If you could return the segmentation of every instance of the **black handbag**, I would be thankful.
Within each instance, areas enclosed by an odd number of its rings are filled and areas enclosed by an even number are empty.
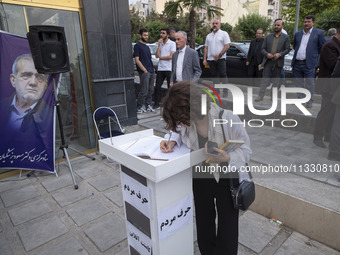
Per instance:
[[[255,186],[253,182],[254,181],[249,181],[243,180],[239,185],[235,187],[233,183],[232,179],[230,179],[230,187],[231,195],[233,200],[233,204],[235,209],[240,209],[244,211],[248,209],[250,205],[254,202],[255,198]]]
[[[240,209],[244,211],[248,209],[250,205],[254,202],[255,198],[255,186],[253,181],[250,181],[244,180],[236,186],[234,186],[233,179],[230,179],[230,189],[234,207],[236,209]],[[220,115],[220,119],[222,119],[222,117],[224,110],[221,110]],[[225,134],[223,126],[222,129],[224,140],[225,138]],[[250,171],[248,171],[250,178],[252,178]],[[248,168],[248,164],[246,163],[247,168]]]

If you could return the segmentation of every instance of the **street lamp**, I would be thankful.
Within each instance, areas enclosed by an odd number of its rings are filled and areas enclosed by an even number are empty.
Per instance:
[[[295,21],[294,28],[294,33],[298,31],[299,15],[300,4],[300,0],[297,0],[296,11]]]

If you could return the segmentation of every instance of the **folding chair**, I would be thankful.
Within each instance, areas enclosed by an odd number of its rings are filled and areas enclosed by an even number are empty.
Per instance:
[[[124,130],[121,125],[119,120],[115,112],[115,111],[108,107],[99,107],[94,111],[93,115],[93,119],[95,126],[97,134],[98,140],[111,137],[111,144],[112,142],[112,137],[122,135],[124,134]],[[112,129],[112,124],[113,122],[115,127],[119,126],[118,127],[118,131],[117,129]],[[107,122],[108,124],[108,129],[107,126]]]

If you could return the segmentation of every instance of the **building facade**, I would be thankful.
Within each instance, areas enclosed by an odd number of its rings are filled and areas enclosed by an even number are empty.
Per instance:
[[[92,114],[97,107],[108,106],[115,110],[123,126],[137,124],[134,79],[134,72],[131,47],[131,32],[128,0],[19,0],[3,0],[0,9],[0,29],[15,35],[26,37],[30,25],[51,25],[64,27],[68,47],[71,72],[61,74],[58,97],[60,101],[62,118],[66,140],[72,147],[84,152],[94,150],[96,146],[96,135],[92,118]],[[58,130],[56,130],[56,151],[60,139]]]
[[[130,4],[129,8],[130,10],[134,9],[139,15],[141,17],[146,18],[150,13],[152,9],[152,6],[149,5],[150,0],[139,0],[134,4]]]
[[[281,0],[208,0],[210,5],[220,7],[224,10],[221,12],[225,15],[221,17],[221,22],[227,22],[234,27],[237,23],[239,18],[243,15],[247,15],[252,13],[256,13],[270,18],[273,20],[280,17],[281,9]],[[167,0],[149,0],[149,7],[154,9],[158,13],[162,13],[164,9],[164,5]],[[207,24],[212,22],[207,19],[207,15],[205,10],[197,9],[196,11],[200,19],[206,19]]]

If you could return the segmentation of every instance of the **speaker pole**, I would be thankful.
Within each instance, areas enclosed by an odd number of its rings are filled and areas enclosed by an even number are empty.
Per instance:
[[[58,121],[60,134],[61,140],[61,144],[59,147],[60,150],[62,150],[63,154],[67,161],[68,165],[71,175],[74,185],[74,189],[78,189],[78,186],[75,179],[71,163],[68,154],[67,149],[73,150],[74,151],[93,160],[95,160],[95,158],[70,147],[66,144],[65,139],[61,115],[60,106],[60,100],[58,99],[57,92],[57,88],[55,80],[55,74],[51,74],[52,78],[54,91],[55,99],[55,103],[57,114]]]
[[[66,158],[75,188],[78,189],[78,186],[76,182],[70,160],[68,154],[67,149],[70,149],[95,161],[95,158],[70,147],[66,144],[63,127],[60,108],[60,102],[57,95],[56,77],[55,79],[56,74],[70,71],[69,59],[64,28],[55,26],[39,25],[34,25],[29,27],[29,32],[27,33],[27,37],[31,51],[35,67],[38,73],[51,74],[54,90],[55,100],[61,140],[61,144],[59,149],[63,151],[64,158]]]

